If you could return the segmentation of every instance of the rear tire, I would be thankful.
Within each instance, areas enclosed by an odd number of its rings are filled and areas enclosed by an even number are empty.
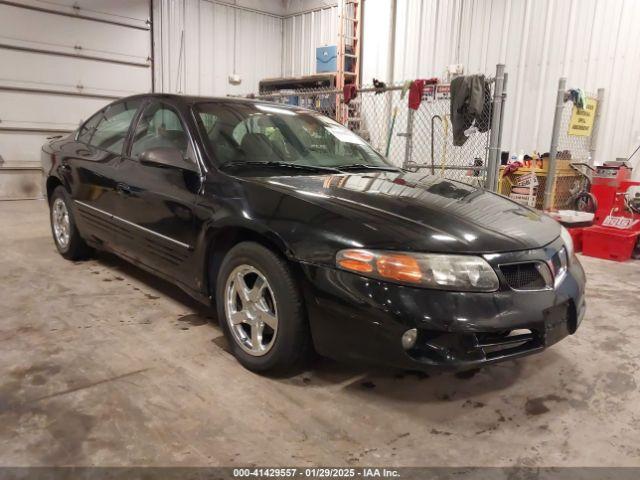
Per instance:
[[[62,186],[58,186],[54,191],[50,199],[50,217],[52,234],[56,247],[61,255],[68,260],[78,260],[83,259],[89,256],[91,251],[80,235],[78,231],[71,205],[71,200],[66,190]]]
[[[223,259],[216,281],[216,302],[218,318],[235,357],[245,368],[257,372],[271,372],[288,370],[302,365],[311,352],[311,339],[301,293],[289,265],[274,252],[255,242],[242,242],[232,248]]]

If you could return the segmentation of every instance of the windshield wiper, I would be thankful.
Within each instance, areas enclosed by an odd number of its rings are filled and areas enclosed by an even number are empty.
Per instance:
[[[401,172],[400,168],[389,166],[380,166],[364,164],[350,164],[346,165],[342,165],[337,168],[344,171],[353,170],[361,170],[361,169],[386,171],[395,172]]]
[[[315,171],[335,173],[341,173],[339,169],[335,168],[304,164],[298,164],[285,162],[269,161],[230,161],[222,164],[221,167],[225,168],[230,167],[259,166],[278,168],[287,168],[310,171]]]

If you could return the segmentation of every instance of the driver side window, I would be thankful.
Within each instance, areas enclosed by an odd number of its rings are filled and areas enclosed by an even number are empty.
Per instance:
[[[177,113],[169,106],[160,102],[156,102],[147,106],[135,129],[133,137],[133,142],[131,150],[131,157],[137,158],[144,151],[152,148],[165,147],[172,147],[178,149],[186,159],[189,148],[188,137]]]

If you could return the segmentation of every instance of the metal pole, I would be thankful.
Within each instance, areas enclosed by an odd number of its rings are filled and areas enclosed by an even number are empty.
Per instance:
[[[413,127],[415,111],[412,109],[408,109],[407,128],[407,133],[397,135],[406,137],[405,151],[405,155],[403,164],[403,168],[406,168],[412,158],[413,140]]]
[[[394,80],[395,56],[395,43],[396,31],[397,9],[397,0],[392,0],[391,5],[388,42],[387,65],[387,85],[390,86],[393,84]]]
[[[151,75],[151,93],[155,93],[155,55],[154,50],[155,46],[154,29],[153,6],[153,0],[149,1],[149,16],[150,38],[150,52],[149,59],[150,57]]]
[[[543,209],[548,210],[552,208],[553,193],[555,188],[556,168],[556,163],[558,144],[558,140],[564,106],[564,98],[567,79],[561,76],[558,83],[558,87],[555,112],[552,133],[549,157],[548,175],[546,181],[544,196]]]
[[[605,92],[605,88],[599,88],[597,92],[597,104],[592,133],[590,141],[590,151],[589,164],[592,168],[594,166],[597,150],[597,144],[599,133],[600,128],[601,114],[603,106]]]
[[[501,114],[502,100],[502,95],[505,64],[498,64],[496,67],[495,86],[492,104],[492,115],[489,147],[488,170],[486,182],[486,186],[492,191],[496,191],[499,160],[498,162],[500,148],[499,141],[499,126]]]
[[[488,169],[485,167],[479,167],[467,165],[462,166],[448,165],[438,167],[438,169],[443,170],[452,170],[467,171],[469,170],[485,172]],[[427,164],[418,164],[410,166],[411,168],[420,169],[432,169],[431,165]]]
[[[498,153],[496,161],[496,169],[495,184],[492,189],[494,191],[498,191],[499,178],[499,174],[501,163],[501,156],[502,152],[501,150],[504,120],[505,105],[507,94],[507,90],[508,74],[506,71],[503,76],[503,80],[501,100],[500,116],[500,120],[498,132]]]
[[[393,85],[395,73],[394,71],[395,61],[395,44],[396,30],[397,8],[397,0],[392,0],[390,8],[389,30],[387,60],[387,74],[386,81],[387,87],[391,87]],[[385,92],[385,117],[386,121],[384,126],[383,137],[386,141],[389,135],[390,124],[392,115],[393,99],[393,94],[390,92]]]

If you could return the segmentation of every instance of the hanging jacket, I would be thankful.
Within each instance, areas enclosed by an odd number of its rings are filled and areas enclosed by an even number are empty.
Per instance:
[[[450,108],[453,138],[453,142],[455,146],[461,146],[466,142],[467,137],[464,133],[468,128],[475,124],[476,128],[481,132],[485,132],[489,130],[491,122],[491,92],[489,84],[483,75],[471,75],[469,76],[461,76],[454,78],[451,82],[451,99]]]

